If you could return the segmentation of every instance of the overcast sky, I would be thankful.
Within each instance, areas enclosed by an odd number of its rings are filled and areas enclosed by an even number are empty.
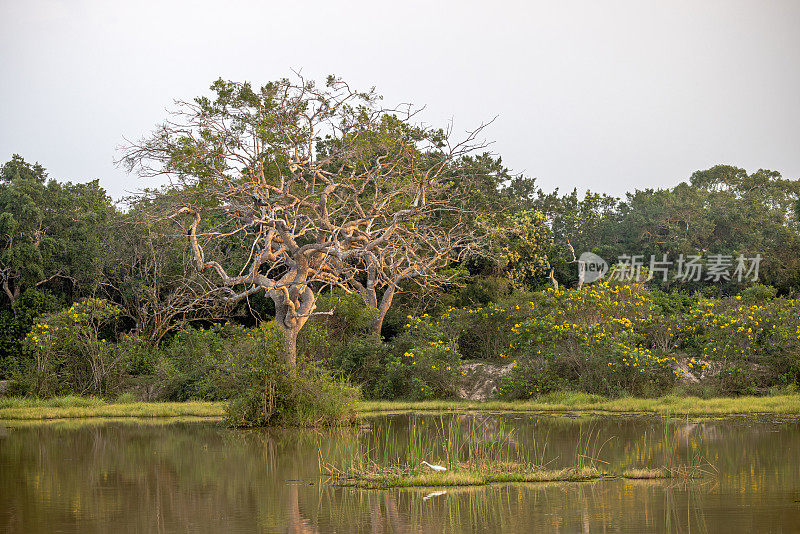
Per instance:
[[[149,184],[112,164],[123,138],[139,138],[164,119],[173,99],[203,95],[217,77],[259,84],[301,70],[305,76],[320,79],[333,72],[357,87],[375,86],[389,104],[408,102],[426,106],[425,121],[436,126],[452,120],[458,133],[498,116],[487,132],[493,149],[511,169],[537,178],[542,189],[587,189],[619,195],[636,188],[673,186],[696,170],[727,162],[753,171],[768,167],[790,178],[800,178],[800,1],[648,1],[394,2],[148,1],[0,0],[0,161],[7,161],[14,152],[45,165],[53,179],[79,181],[97,178],[115,199]]]

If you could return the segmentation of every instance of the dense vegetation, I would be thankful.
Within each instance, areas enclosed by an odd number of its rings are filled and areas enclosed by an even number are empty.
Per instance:
[[[229,414],[234,424],[297,423],[335,418],[325,406],[347,406],[357,385],[364,397],[375,399],[427,399],[456,397],[462,381],[464,359],[509,366],[495,395],[504,399],[529,398],[560,390],[576,390],[610,396],[655,395],[674,389],[703,395],[762,394],[777,388],[794,389],[800,379],[800,233],[800,182],[763,169],[752,174],[725,164],[695,174],[674,188],[637,190],[621,200],[602,194],[542,193],[531,178],[511,174],[497,157],[467,154],[447,163],[455,170],[441,172],[447,186],[469,194],[460,200],[478,215],[465,222],[436,213],[436,227],[492,227],[481,247],[436,265],[435,284],[400,276],[381,288],[397,292],[383,310],[341,284],[316,284],[316,312],[297,336],[298,375],[285,370],[285,329],[276,327],[274,301],[253,290],[244,301],[225,302],[210,277],[195,266],[184,222],[170,217],[170,209],[183,203],[213,208],[216,199],[205,197],[203,180],[154,191],[115,204],[95,181],[78,185],[49,179],[44,168],[16,155],[0,169],[0,283],[0,379],[9,380],[7,393],[43,397],[73,394],[112,397],[125,393],[146,400],[223,400],[236,398]],[[578,288],[576,253],[592,251],[611,263],[631,254],[645,257],[640,280],[604,280]],[[659,274],[648,281],[648,258],[696,256],[704,268],[716,254],[733,258],[722,276],[684,279]],[[204,243],[206,256],[223,257],[233,265],[245,266],[249,251],[241,233],[225,233],[226,215],[204,217],[202,224],[224,237]],[[736,257],[762,257],[757,280],[731,276]],[[371,283],[354,275],[350,288]],[[297,406],[313,406],[308,413],[299,413]]]
[[[538,242],[545,241],[552,265],[571,265],[566,251],[559,255],[557,232],[568,235],[563,222],[575,208],[574,192],[553,204],[553,195],[515,204],[501,248],[507,253],[499,261],[477,258],[459,266],[461,278],[449,287],[423,296],[415,291],[400,295],[384,322],[383,339],[369,333],[374,313],[356,296],[333,291],[324,295],[319,306],[334,313],[315,317],[299,339],[301,358],[314,364],[314,372],[349,378],[369,398],[446,398],[457,394],[462,359],[516,363],[497,394],[505,398],[526,398],[565,388],[607,395],[653,395],[679,385],[705,393],[736,394],[765,392],[769,387],[797,385],[800,368],[800,305],[793,297],[800,279],[792,262],[771,271],[769,258],[789,256],[798,235],[788,192],[783,201],[783,222],[773,212],[771,229],[764,221],[736,222],[742,233],[731,250],[764,254],[762,277],[778,286],[709,283],[629,284],[604,282],[578,289],[553,290],[538,257],[530,257]],[[169,231],[169,221],[148,220],[143,200],[133,199],[129,210],[116,208],[95,182],[78,186],[48,181],[43,168],[16,157],[2,167],[3,222],[8,236],[2,256],[7,288],[2,315],[2,377],[15,380],[15,392],[44,396],[75,393],[114,396],[128,390],[147,400],[229,399],[237,395],[249,374],[275,372],[281,350],[280,333],[270,326],[268,303],[255,299],[246,307],[223,309],[204,303],[183,304],[192,273],[186,258],[186,242]],[[619,230],[597,232],[595,251],[607,251],[626,235],[645,235],[636,246],[649,246],[650,233],[632,229],[629,221],[668,232],[661,222],[685,211],[664,201],[654,220],[648,220],[651,210],[635,208],[634,198],[671,198],[679,191],[695,196],[736,195],[698,184],[682,184],[671,191],[637,192],[605,212],[589,193],[581,203],[580,218],[598,226],[616,224]],[[513,204],[510,189],[497,179],[493,201]],[[719,246],[715,239],[690,233],[695,243],[677,244],[686,248]],[[693,212],[709,235],[722,232],[720,223]],[[772,178],[764,187],[789,191],[797,183],[777,180],[772,173],[758,173]],[[570,239],[575,246],[591,232],[577,221]],[[528,217],[530,206],[551,210],[549,225],[542,216]],[[696,377],[714,375],[694,386],[679,376],[687,371]],[[546,237],[529,242],[531,225]],[[576,274],[568,273],[559,277],[568,288]],[[275,399],[280,398],[280,384],[275,380]],[[766,242],[767,231],[781,237]]]

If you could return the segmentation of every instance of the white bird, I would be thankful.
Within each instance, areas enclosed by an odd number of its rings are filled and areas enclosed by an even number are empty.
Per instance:
[[[432,465],[425,461],[422,461],[422,464],[427,466],[433,470],[439,472],[443,472],[447,470],[445,467],[438,465]]]
[[[433,492],[423,497],[423,501],[427,501],[429,499],[446,494],[448,492],[446,491],[439,491],[437,492]]]

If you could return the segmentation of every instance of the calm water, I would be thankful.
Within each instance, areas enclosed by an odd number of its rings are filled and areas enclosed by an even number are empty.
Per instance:
[[[574,464],[577,443],[592,435],[592,449],[610,471],[628,466],[655,466],[663,464],[665,441],[679,463],[694,454],[707,459],[717,473],[696,482],[606,480],[584,483],[514,484],[472,488],[448,488],[438,495],[431,489],[358,490],[330,486],[320,475],[320,461],[338,463],[375,441],[402,449],[408,430],[409,416],[371,418],[369,429],[326,432],[289,430],[251,431],[230,430],[213,423],[184,422],[161,424],[122,422],[19,425],[0,421],[0,532],[114,532],[664,532],[800,532],[800,426],[796,420],[788,422],[741,419],[702,421],[678,420],[668,424],[658,418],[570,418],[549,416],[481,415],[476,417],[485,439],[502,440],[518,451],[540,451],[551,466]],[[443,424],[440,416],[424,416],[425,429]]]

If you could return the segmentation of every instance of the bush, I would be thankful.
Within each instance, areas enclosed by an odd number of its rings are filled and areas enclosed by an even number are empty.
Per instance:
[[[672,386],[675,381],[674,358],[665,354],[653,354],[647,346],[654,343],[646,337],[649,327],[658,322],[658,310],[651,300],[646,290],[639,286],[612,286],[602,284],[575,291],[556,292],[552,290],[540,292],[531,304],[529,318],[514,325],[511,329],[514,336],[511,346],[517,365],[505,379],[499,392],[501,396],[509,398],[524,398],[565,388],[609,396],[654,394]]]
[[[727,394],[754,393],[777,384],[784,385],[797,382],[800,378],[800,301],[780,298],[754,302],[743,295],[721,300],[703,300],[695,306],[678,327],[680,348],[700,359],[719,363],[723,368],[717,377],[721,392]],[[755,293],[762,294],[764,290],[758,289]]]
[[[69,308],[56,313],[38,317],[24,341],[24,347],[34,357],[27,372],[19,380],[26,383],[29,391],[37,395],[46,396],[69,393],[86,394],[106,394],[114,390],[119,383],[122,369],[120,356],[113,351],[114,345],[106,339],[114,335],[113,325],[122,310],[107,300],[88,298],[74,304]]]
[[[282,349],[282,332],[271,322],[262,325],[259,332],[257,350],[239,370],[235,378],[235,386],[240,393],[228,406],[226,412],[227,423],[232,426],[243,427],[278,426],[328,426],[350,424],[356,421],[355,403],[360,395],[360,391],[341,379],[336,379],[316,364],[306,363],[299,365],[294,374],[289,372],[284,363]]]
[[[181,401],[200,399],[205,400],[228,400],[240,394],[241,375],[249,373],[253,363],[263,359],[265,354],[281,353],[283,349],[280,340],[269,334],[274,327],[267,322],[252,330],[230,322],[223,325],[215,324],[209,327],[194,328],[186,324],[178,329],[175,334],[162,348],[154,370],[155,382],[166,399]]]
[[[23,349],[24,339],[31,329],[35,318],[44,313],[53,313],[63,306],[50,292],[39,289],[29,289],[21,294],[14,304],[13,309],[8,308],[0,310],[0,379],[21,375],[31,363],[25,361],[25,353]]]
[[[511,372],[502,377],[498,393],[499,397],[507,400],[526,399],[566,388],[566,381],[561,378],[557,372],[556,366],[544,359],[528,359],[515,364]]]
[[[756,283],[742,291],[741,294],[742,300],[752,303],[761,301],[770,300],[776,297],[778,291],[774,287]]]
[[[114,349],[116,354],[119,356],[124,364],[126,372],[131,375],[151,375],[155,372],[155,368],[162,354],[161,350],[146,339],[140,336],[132,334],[123,334],[119,339]]]
[[[387,368],[393,360],[393,356],[390,345],[383,342],[377,335],[369,335],[356,337],[336,348],[330,363],[335,373],[347,378],[354,383],[360,384],[365,397],[370,398],[393,398],[401,387],[393,373],[387,372]]]
[[[437,323],[440,329],[450,339],[456,341],[460,354],[468,359],[492,359],[505,358],[509,357],[512,338],[511,330],[514,324],[524,319],[530,311],[529,307],[511,304],[505,305],[490,304],[480,308],[451,308],[442,315]]]
[[[341,349],[353,339],[363,337],[368,331],[378,311],[370,309],[365,306],[361,297],[356,294],[348,294],[338,290],[331,293],[326,293],[320,296],[317,301],[317,312],[323,313],[331,311],[330,315],[314,315],[301,331],[298,337],[298,352],[301,359],[319,361],[331,361]]]
[[[400,397],[414,399],[447,398],[455,396],[460,376],[460,362],[461,358],[454,340],[448,339],[436,323],[433,323],[426,314],[421,317],[408,316],[405,331],[396,337],[392,343],[393,356],[387,363],[385,382],[388,387],[384,387],[385,398],[396,398]]]

